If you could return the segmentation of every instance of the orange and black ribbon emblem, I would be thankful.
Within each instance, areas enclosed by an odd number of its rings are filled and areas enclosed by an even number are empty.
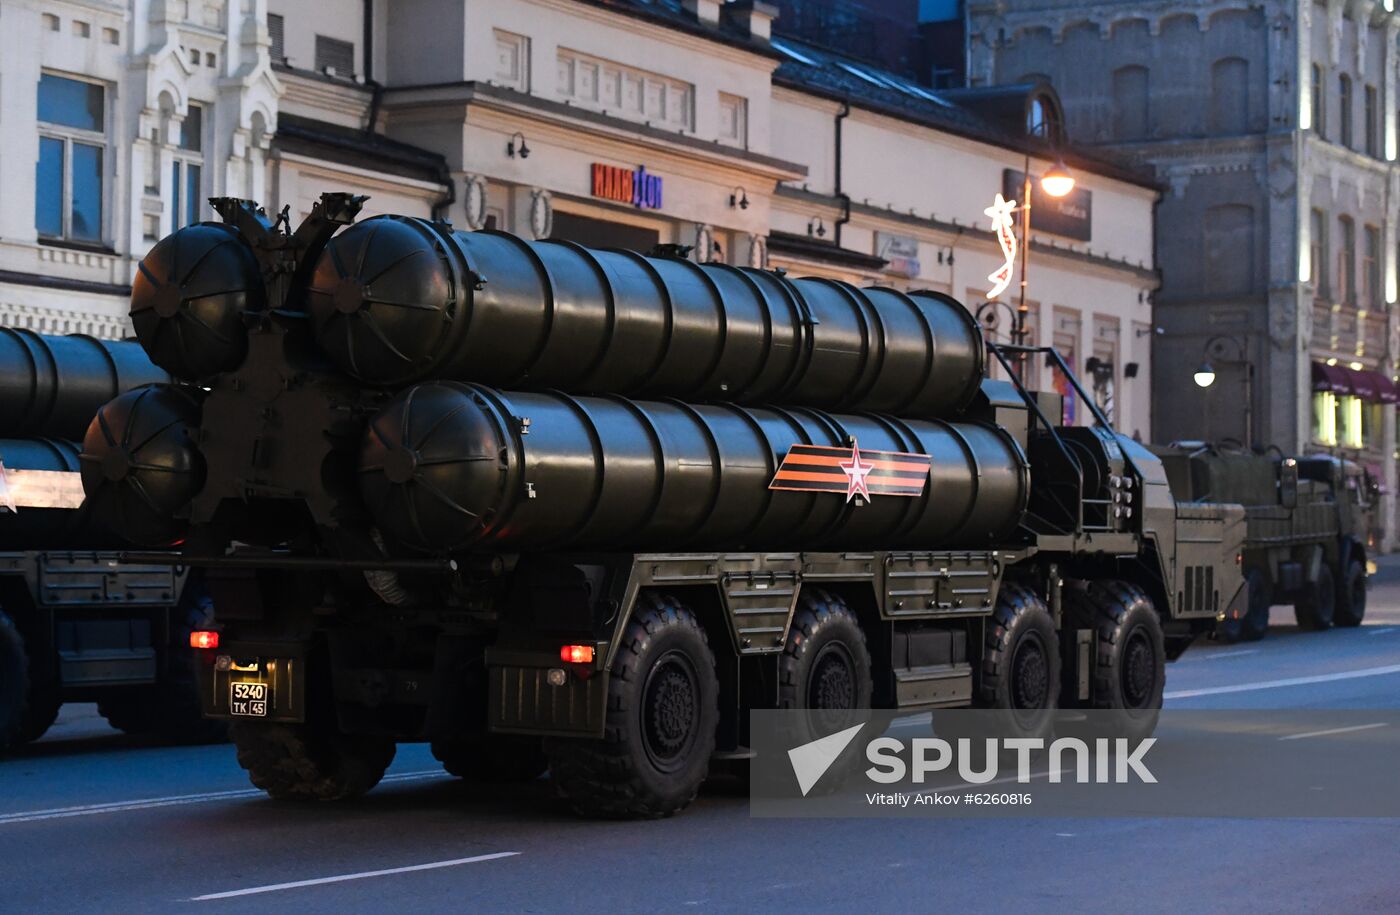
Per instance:
[[[769,487],[773,490],[782,490],[844,494],[848,502],[857,497],[869,500],[872,495],[886,495],[916,497],[921,495],[929,478],[931,458],[924,454],[861,450],[854,440],[849,448],[797,444],[791,446]]]

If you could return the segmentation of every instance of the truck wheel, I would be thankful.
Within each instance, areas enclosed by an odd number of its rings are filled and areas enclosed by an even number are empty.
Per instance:
[[[233,723],[229,730],[237,751],[238,762],[248,772],[251,783],[276,799],[331,801],[353,798],[364,794],[379,782],[395,754],[395,742],[383,737],[343,734],[323,726],[240,721]]]
[[[1295,616],[1298,626],[1303,629],[1316,631],[1328,629],[1333,625],[1336,606],[1336,593],[1333,574],[1329,566],[1324,563],[1320,567],[1317,581],[1295,602]]]
[[[1066,602],[1077,627],[1093,629],[1096,655],[1090,693],[1090,718],[1087,729],[1101,735],[1139,740],[1152,735],[1161,711],[1165,681],[1165,645],[1160,619],[1150,598],[1140,587],[1118,580],[1092,581],[1084,591],[1065,591]]]
[[[856,616],[841,598],[822,589],[803,588],[783,653],[779,657],[778,708],[824,710],[832,713],[810,723],[824,732],[811,738],[825,736],[827,723],[835,730],[840,728],[853,710],[869,708],[873,689],[870,657],[864,633]]]
[[[995,609],[985,629],[985,642],[978,689],[974,695],[974,708],[1002,711],[997,717],[1005,736],[1051,738],[1060,681],[1060,661],[1057,635],[1053,619],[1043,601],[1033,590],[1009,583],[1002,586]]]
[[[1367,584],[1365,566],[1358,560],[1351,560],[1339,585],[1335,609],[1334,622],[1337,627],[1355,627],[1361,625],[1365,616],[1367,596]]]
[[[1267,576],[1257,568],[1247,575],[1247,606],[1245,615],[1240,621],[1240,640],[1245,641],[1258,641],[1267,635],[1271,608],[1273,599],[1271,586]]]
[[[61,703],[54,665],[36,665],[16,625],[9,615],[0,610],[0,752],[13,749],[37,739],[45,733],[55,720]]]
[[[612,818],[659,818],[677,813],[693,800],[707,774],[716,739],[718,719],[718,687],[714,658],[699,622],[691,611],[670,595],[650,593],[640,597],[611,668],[604,733],[601,739],[549,739],[545,745],[553,778],[578,812],[586,816]]]
[[[112,727],[131,735],[155,737],[165,742],[190,745],[222,742],[228,739],[228,722],[204,718],[198,692],[195,652],[189,646],[189,628],[178,630],[181,638],[168,649],[171,653],[167,661],[165,680],[157,685],[114,692],[98,701],[98,710]]]
[[[483,734],[471,739],[455,741],[433,741],[430,751],[451,775],[470,780],[486,782],[528,782],[539,778],[549,767],[539,738],[506,734]]]

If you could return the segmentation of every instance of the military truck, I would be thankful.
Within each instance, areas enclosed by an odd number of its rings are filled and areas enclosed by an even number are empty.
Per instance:
[[[1152,733],[1162,701],[1167,666],[1240,598],[1243,509],[1173,501],[1160,460],[1094,413],[1092,426],[1062,427],[1058,397],[987,377],[986,363],[1047,359],[1073,377],[1053,349],[985,346],[977,322],[950,296],[787,277],[783,273],[477,232],[398,215],[353,222],[364,198],[327,193],[295,231],[247,200],[214,199],[222,223],[190,226],[159,242],[145,259],[132,293],[131,320],[151,359],[181,381],[126,394],[104,407],[84,443],[83,483],[90,502],[154,545],[180,544],[178,562],[205,569],[217,616],[201,666],[206,713],[231,721],[240,764],[274,798],[352,798],[376,785],[400,742],[426,741],[451,772],[479,778],[536,778],[543,770],[584,815],[657,818],[685,808],[715,763],[749,756],[749,709],[998,708],[1016,734],[1047,735],[1059,704],[1101,709],[1126,736]]]
[[[82,505],[78,444],[99,406],[124,391],[170,378],[151,364],[137,343],[103,341],[81,335],[49,336],[0,327],[0,437],[0,465],[0,753],[41,737],[53,722],[64,701],[95,702],[112,725],[128,732],[186,740],[213,739],[225,728],[200,716],[188,633],[208,620],[208,601],[189,572],[166,563],[130,565],[118,562],[121,538],[94,520]]]
[[[1258,640],[1267,634],[1271,605],[1292,602],[1299,627],[1312,630],[1361,625],[1366,607],[1368,540],[1377,485],[1359,464],[1324,454],[1290,457],[1276,450],[1259,454],[1238,445],[1213,445],[1200,442],[1182,442],[1152,449],[1162,460],[1174,495],[1183,502],[1239,502],[1245,507],[1248,529],[1242,558],[1249,596],[1239,616],[1229,615],[1220,624],[1220,635],[1229,642]]]

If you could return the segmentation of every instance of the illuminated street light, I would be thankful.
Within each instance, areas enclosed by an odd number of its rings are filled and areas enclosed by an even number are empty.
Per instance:
[[[1062,159],[1057,159],[1056,163],[1041,177],[1041,186],[1044,192],[1055,199],[1064,197],[1073,191],[1076,185],[1076,180],[1065,165]]]
[[[1193,376],[1194,381],[1200,388],[1208,388],[1215,382],[1216,375],[1215,371],[1209,362],[1204,362],[1196,371]]]

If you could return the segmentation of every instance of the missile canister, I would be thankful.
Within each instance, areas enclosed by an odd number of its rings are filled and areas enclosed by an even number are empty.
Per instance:
[[[772,403],[933,418],[950,417],[969,403],[982,379],[984,353],[980,328],[959,302],[938,293],[865,288],[825,279],[789,279],[775,272],[588,248],[562,241],[529,242],[501,232],[452,232],[441,224],[400,216],[382,216],[350,227],[327,244],[306,296],[320,348],[341,368],[368,385],[395,386],[431,379],[449,379],[501,386],[756,404]]]
[[[81,509],[20,507],[14,512],[0,509],[0,549],[21,550],[61,547],[68,548],[90,548],[109,544],[111,538],[100,533],[91,523],[85,507]],[[7,471],[43,471],[76,472],[79,468],[79,452],[77,444],[57,439],[40,438],[36,439],[0,439],[0,461]]]
[[[86,335],[41,335],[25,329],[0,328],[0,436],[11,438],[45,437],[80,441],[98,408],[120,394],[141,385],[168,381],[170,376],[153,365],[138,343],[100,340]]]
[[[129,392],[103,406],[92,423],[82,445],[81,471],[87,506],[99,520],[130,542],[152,546],[167,545],[181,538],[186,523],[179,517],[204,484],[206,465],[193,439],[201,415],[197,390],[158,384]]]
[[[575,397],[558,393],[506,393],[480,386],[437,381],[407,389],[371,420],[359,464],[360,490],[366,506],[382,530],[410,547],[436,552],[466,549],[834,549],[929,548],[988,544],[1015,531],[1025,509],[1030,479],[1024,455],[1012,436],[992,425],[831,414],[815,410],[632,401],[617,397]],[[853,438],[861,450],[927,455],[931,468],[917,496],[878,495],[862,506],[830,492],[775,491],[768,488],[791,445],[802,444],[842,448]]]
[[[158,242],[142,261],[132,287],[130,315],[136,334],[153,362],[181,380],[197,380],[234,368],[242,362],[248,346],[244,312],[259,312],[265,308],[266,289],[255,256],[241,233],[233,227],[215,223],[200,223],[177,231]]]

